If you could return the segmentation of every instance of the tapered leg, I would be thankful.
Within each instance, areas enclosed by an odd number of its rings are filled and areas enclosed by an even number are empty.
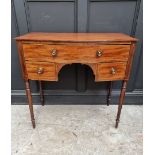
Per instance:
[[[108,87],[107,102],[107,105],[108,107],[111,101],[111,97],[112,87],[112,81],[110,81]]]
[[[118,124],[120,119],[121,111],[124,99],[126,90],[127,82],[128,81],[123,81],[121,92],[119,100],[118,110],[117,115],[115,127],[116,129],[118,126]]]
[[[25,81],[26,87],[26,92],[28,100],[29,107],[30,111],[31,119],[33,128],[35,128],[35,122],[33,109],[32,98],[31,94],[29,81]]]
[[[42,106],[44,106],[44,96],[42,86],[42,81],[39,81],[39,85],[40,93],[40,98]]]

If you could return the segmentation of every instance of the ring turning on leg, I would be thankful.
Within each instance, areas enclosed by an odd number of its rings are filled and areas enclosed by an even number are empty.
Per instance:
[[[108,107],[111,101],[111,97],[112,89],[112,81],[110,81],[108,85],[108,89],[107,100],[107,105]]]
[[[44,95],[42,87],[42,81],[39,81],[39,85],[40,93],[40,98],[42,106],[44,106]]]

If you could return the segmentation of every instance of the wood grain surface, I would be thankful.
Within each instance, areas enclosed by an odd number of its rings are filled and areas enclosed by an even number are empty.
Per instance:
[[[77,46],[73,45],[55,45],[41,44],[37,44],[33,43],[35,44],[23,44],[24,56],[26,60],[42,61],[55,62],[62,63],[66,63],[69,61],[73,63],[78,63],[83,62],[87,63],[92,62],[90,63],[102,62],[121,61],[126,61],[128,60],[130,47],[129,45],[102,45],[98,46],[92,45],[94,46],[82,45]],[[55,55],[57,56],[52,56],[52,50],[55,49],[57,54]],[[98,51],[102,51],[102,55],[99,57],[98,58],[97,53]]]
[[[100,81],[106,81],[119,80],[123,80],[125,76],[126,67],[126,63],[120,62],[115,62],[113,63],[102,63],[98,64],[98,76],[97,80]],[[112,74],[112,67],[115,71],[115,74]]]
[[[55,81],[56,77],[55,63],[54,65],[54,63],[40,62],[26,62],[26,68],[28,76],[28,79],[35,80],[40,80],[51,81]],[[38,69],[40,69],[40,67],[43,71],[43,73],[39,74],[38,73]]]

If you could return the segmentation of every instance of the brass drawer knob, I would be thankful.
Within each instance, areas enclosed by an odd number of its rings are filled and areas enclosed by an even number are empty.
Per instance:
[[[111,74],[114,74],[112,75],[116,74],[116,69],[112,67],[111,70]]]
[[[37,70],[37,74],[43,74],[44,73],[44,69],[41,67],[40,66]]]
[[[96,52],[96,56],[99,57],[101,57],[103,55],[103,51],[101,50],[97,50]]]
[[[57,50],[55,49],[53,49],[52,48],[51,53],[53,57],[57,56]]]

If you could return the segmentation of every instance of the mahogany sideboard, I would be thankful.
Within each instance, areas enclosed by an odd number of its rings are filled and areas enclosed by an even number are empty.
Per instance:
[[[87,65],[91,68],[95,77],[95,82],[102,81],[109,81],[109,87],[107,93],[107,105],[109,105],[111,98],[112,85],[112,81],[117,80],[122,80],[122,86],[119,101],[115,127],[117,128],[119,121],[122,107],[125,95],[127,84],[130,74],[132,63],[133,58],[135,50],[135,46],[137,39],[121,33],[48,33],[32,32],[15,38],[16,39],[20,61],[23,77],[25,81],[26,87],[26,91],[30,112],[32,124],[33,128],[35,128],[35,121],[34,116],[32,99],[30,87],[29,80],[38,80],[39,82],[41,101],[42,105],[44,105],[44,99],[42,85],[42,81],[58,81],[58,76],[59,72],[64,65],[75,63],[79,63]]]

